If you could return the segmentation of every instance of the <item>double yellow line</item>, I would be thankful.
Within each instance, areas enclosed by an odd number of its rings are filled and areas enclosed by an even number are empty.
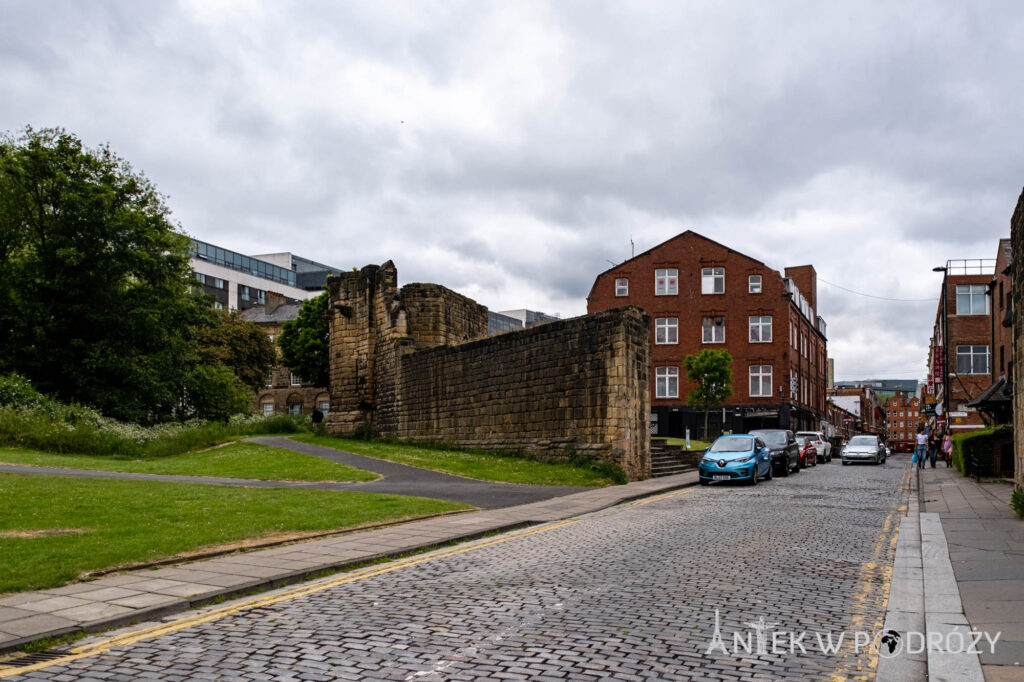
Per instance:
[[[881,555],[888,549],[894,554],[898,539],[899,524],[895,522],[908,508],[906,504],[902,504],[887,515],[880,534],[876,537],[872,550],[872,560],[862,563],[859,576],[858,590],[854,600],[854,614],[851,620],[857,630],[877,633],[884,627],[893,570],[889,562],[881,563]],[[846,642],[836,671],[830,679],[834,682],[842,682],[848,680],[871,680],[878,666],[878,655],[873,641],[858,655],[852,642]],[[906,468],[901,479],[900,491],[908,491],[912,469]],[[867,616],[855,613],[859,612],[877,613],[868,623]],[[847,671],[847,661],[852,661],[853,671]],[[876,593],[873,601],[871,593]]]
[[[262,596],[235,602],[229,605],[205,611],[172,621],[110,637],[91,644],[74,648],[66,656],[26,666],[0,669],[0,679],[20,675],[58,665],[63,665],[84,658],[94,656],[119,646],[126,646],[222,619],[245,610],[269,606],[425,563],[485,548],[523,537],[552,530],[576,523],[576,520],[563,520],[471,543],[374,566]]]

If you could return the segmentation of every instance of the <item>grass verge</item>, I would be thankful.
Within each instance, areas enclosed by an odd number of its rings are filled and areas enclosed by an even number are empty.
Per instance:
[[[366,493],[310,490],[233,488],[174,483],[72,478],[56,476],[0,474],[0,499],[4,499],[0,525],[0,556],[4,557],[0,579],[0,593],[51,588],[76,579],[82,572],[175,556],[204,547],[282,533],[336,529],[368,523],[404,519],[468,508],[461,504],[431,499]]]
[[[262,480],[358,482],[376,480],[376,474],[314,457],[254,443],[234,443],[223,447],[197,452],[192,452],[151,459],[129,459],[122,457],[56,454],[21,448],[0,448],[0,463],[153,474],[224,477]]]
[[[657,440],[665,441],[667,445],[679,446],[685,448],[687,442],[682,438],[658,438]],[[706,441],[691,439],[690,444],[690,450],[703,450],[709,446],[710,442]]]
[[[430,448],[384,441],[358,440],[308,434],[299,434],[290,436],[296,440],[427,469],[483,480],[526,484],[600,487],[617,483],[616,474],[592,462],[544,462],[513,454],[486,453]]]

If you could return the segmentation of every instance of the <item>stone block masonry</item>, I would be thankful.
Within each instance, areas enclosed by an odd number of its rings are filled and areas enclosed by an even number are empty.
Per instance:
[[[331,408],[327,428],[333,433],[348,433],[365,426],[383,435],[418,441],[439,441],[462,447],[496,450],[521,450],[545,459],[560,459],[579,453],[619,465],[632,481],[650,476],[649,417],[650,320],[637,308],[622,308],[486,338],[487,309],[439,284],[410,284],[398,291],[396,270],[391,262],[331,278]]]

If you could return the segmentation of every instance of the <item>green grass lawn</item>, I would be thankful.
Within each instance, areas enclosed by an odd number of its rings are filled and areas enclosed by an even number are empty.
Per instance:
[[[167,558],[203,547],[289,533],[331,530],[368,523],[404,519],[469,507],[458,503],[412,497],[366,493],[312,490],[240,488],[180,483],[77,478],[57,476],[0,474],[0,593],[50,588],[77,578],[83,572]]]
[[[379,478],[376,474],[315,457],[253,443],[235,443],[213,449],[149,459],[134,459],[81,455],[62,455],[21,448],[0,448],[0,462],[13,464],[155,474],[208,476],[265,480],[306,481],[369,481]]]
[[[703,450],[709,446],[710,442],[692,439],[690,440],[690,450]],[[662,440],[666,441],[668,445],[677,445],[685,448],[685,444],[686,442],[684,438],[660,438],[657,440]]]
[[[289,437],[297,440],[418,467],[489,481],[545,485],[603,486],[616,483],[611,477],[587,466],[578,466],[563,462],[541,462],[519,457],[432,449],[417,446],[376,441],[355,440],[324,436],[301,434]]]

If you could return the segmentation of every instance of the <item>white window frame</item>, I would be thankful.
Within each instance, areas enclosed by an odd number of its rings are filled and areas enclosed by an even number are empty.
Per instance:
[[[725,276],[725,267],[708,267],[702,268],[701,275],[701,291],[702,295],[721,295],[725,293],[725,288],[724,284]]]
[[[298,416],[302,414],[302,403],[296,403],[288,406],[288,412],[290,415],[294,415]]]
[[[987,285],[981,284],[969,284],[965,285],[956,285],[956,303],[957,315],[988,315],[990,311],[989,297],[987,291]],[[961,310],[961,296],[967,296],[968,303],[966,312]],[[979,297],[983,304],[984,310],[979,312],[977,309],[979,306]]]
[[[218,301],[214,301],[213,304],[213,308],[216,310],[223,310],[225,306],[224,305],[224,304]]]
[[[262,412],[264,416],[272,416],[274,413],[274,406],[273,402],[263,402],[262,405]]]
[[[762,287],[762,275],[748,275],[748,293],[753,294],[761,294],[763,290]]]
[[[273,370],[269,370],[267,374],[266,381],[266,386],[268,387],[272,387],[273,385]]]
[[[678,269],[674,268],[668,268],[664,269],[655,269],[655,295],[659,296],[678,295]]]
[[[628,297],[628,278],[615,278],[615,297]]]
[[[678,345],[678,318],[674,317],[663,317],[655,319],[655,345]]]
[[[290,386],[301,386],[302,384],[301,379],[292,371],[290,374]]]
[[[763,316],[750,316],[748,321],[749,329],[749,343],[771,343],[773,339],[772,326],[773,323],[771,315]]]
[[[725,321],[724,316],[707,316],[702,318],[702,343],[707,344],[725,344]],[[720,331],[720,338],[716,338],[719,336],[718,331]],[[711,324],[706,324],[710,321]]]
[[[324,401],[318,401],[318,409],[325,415],[329,413],[330,405],[329,400]]]
[[[959,375],[985,375],[990,374],[990,348],[986,345],[958,345],[956,348],[956,373]],[[970,365],[970,371],[961,371],[961,357],[967,358]],[[975,371],[975,363],[978,358],[984,358],[984,369],[981,371]]]
[[[772,397],[773,383],[773,365],[750,365],[748,372],[748,389],[750,397]],[[755,379],[757,382],[757,392],[755,392]]]
[[[655,368],[656,384],[655,397],[659,399],[678,398],[679,394],[679,368],[676,366],[663,366]]]

